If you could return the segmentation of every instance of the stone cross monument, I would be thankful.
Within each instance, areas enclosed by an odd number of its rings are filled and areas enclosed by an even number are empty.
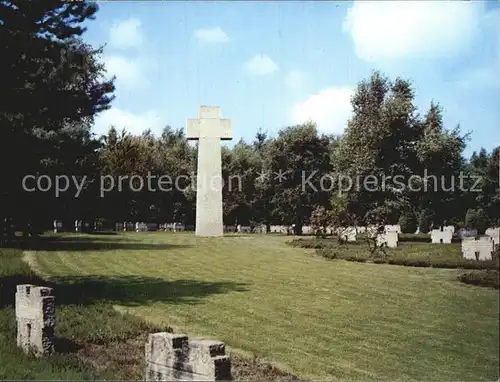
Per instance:
[[[187,119],[187,138],[191,140],[198,140],[197,181],[196,220],[196,235],[201,236],[210,237],[223,236],[222,183],[221,149],[220,140],[232,140],[231,127],[231,120],[227,119],[221,119],[220,111],[220,107],[200,106],[198,119]]]

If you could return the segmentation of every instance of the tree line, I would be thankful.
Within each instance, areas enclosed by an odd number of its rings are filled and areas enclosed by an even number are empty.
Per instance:
[[[70,222],[78,219],[90,221],[99,219],[111,226],[117,221],[183,222],[190,225],[195,221],[195,192],[190,175],[196,172],[197,148],[187,142],[183,128],[165,127],[160,136],[154,136],[150,130],[137,137],[113,125],[104,137],[93,134],[94,118],[112,105],[115,79],[105,80],[105,68],[101,59],[103,48],[94,48],[85,42],[83,22],[94,17],[98,9],[96,3],[47,1],[41,2],[23,2],[5,1],[0,3],[1,76],[3,101],[0,105],[0,172],[1,176],[0,215],[1,232],[13,221],[22,232],[36,234],[50,227],[54,219]],[[443,127],[442,110],[437,102],[432,102],[422,114],[415,106],[413,85],[404,78],[390,79],[375,70],[370,77],[360,82],[351,101],[353,112],[342,136],[321,134],[313,122],[282,128],[274,137],[260,130],[252,142],[239,141],[232,148],[222,147],[223,180],[236,179],[236,184],[227,182],[223,190],[224,224],[294,224],[298,234],[306,223],[318,226],[334,224],[400,224],[409,232],[419,226],[422,231],[444,224],[481,227],[500,223],[499,147],[488,153],[484,148],[465,159],[464,150],[471,135],[461,135],[459,126]],[[116,185],[102,196],[102,179],[159,177],[163,175],[182,180],[166,193],[128,184],[120,190]],[[64,173],[74,180],[65,191],[56,196],[53,192],[28,192],[23,181],[28,174],[35,180],[42,176],[52,179]]]

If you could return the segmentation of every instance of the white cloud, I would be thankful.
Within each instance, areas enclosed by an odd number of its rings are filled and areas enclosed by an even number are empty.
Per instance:
[[[278,65],[272,60],[269,56],[260,54],[262,55],[257,55],[245,63],[244,68],[248,73],[256,75],[262,75],[271,74],[279,69]]]
[[[481,23],[481,17],[485,11],[485,3],[478,1],[385,1],[381,2],[369,1],[356,1],[348,11],[343,23],[343,31],[351,34],[358,57],[367,61],[375,61],[422,56],[429,58],[453,55],[465,51],[476,36]]]
[[[303,87],[305,82],[306,82],[306,77],[304,73],[302,71],[294,69],[294,70],[289,71],[286,76],[285,81],[286,86],[291,90],[299,90]]]
[[[230,41],[230,39],[226,33],[219,27],[213,28],[207,28],[199,29],[194,31],[194,36],[201,41],[209,43],[226,43]]]
[[[104,60],[106,71],[109,76],[116,76],[117,80],[117,88],[133,89],[144,88],[150,85],[146,75],[151,64],[150,62],[144,59],[133,59],[122,56],[106,56]]]
[[[130,18],[130,19],[114,23],[110,29],[109,34],[109,42],[112,47],[119,49],[128,49],[137,47],[141,46],[144,40],[141,25],[141,20],[134,18]]]
[[[333,87],[325,89],[318,93],[311,96],[306,100],[295,104],[292,109],[292,118],[293,122],[298,124],[306,122],[309,120],[316,122],[319,130],[328,133],[332,133],[339,134],[343,133],[352,112],[352,108],[350,102],[351,97],[354,93],[354,90],[350,88],[337,88]]]
[[[94,128],[94,132],[99,135],[107,133],[112,124],[119,131],[125,128],[127,132],[138,135],[147,129],[151,129],[154,134],[160,134],[165,124],[156,112],[150,111],[144,113],[136,114],[114,107],[99,114],[96,118]]]

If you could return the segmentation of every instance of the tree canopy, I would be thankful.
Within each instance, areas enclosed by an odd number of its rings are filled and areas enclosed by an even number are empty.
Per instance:
[[[118,126],[110,126],[107,135],[98,138],[92,131],[96,116],[111,107],[114,96],[114,79],[104,80],[103,48],[90,46],[84,39],[84,22],[95,17],[98,7],[94,2],[64,2],[49,0],[41,2],[0,1],[0,73],[2,102],[0,106],[0,172],[2,179],[0,198],[0,224],[11,218],[25,232],[34,234],[50,227],[52,220],[98,219],[113,223],[117,221],[195,222],[195,181],[197,146],[188,144],[183,129],[166,126],[161,134],[155,135],[149,130],[135,137]],[[224,224],[292,224],[299,235],[303,225],[310,224],[322,232],[327,225],[354,222],[360,224],[400,224],[410,231],[419,226],[422,231],[444,224],[471,225],[500,225],[499,146],[490,152],[482,149],[466,159],[463,153],[470,135],[461,135],[459,126],[444,126],[441,106],[434,100],[425,111],[416,109],[414,84],[403,78],[391,79],[375,70],[370,77],[360,81],[351,100],[352,112],[343,135],[335,137],[321,132],[313,122],[283,128],[273,136],[259,129],[253,142],[240,141],[222,150]],[[58,174],[67,174],[71,179],[65,190],[58,195],[33,189],[57,178]]]

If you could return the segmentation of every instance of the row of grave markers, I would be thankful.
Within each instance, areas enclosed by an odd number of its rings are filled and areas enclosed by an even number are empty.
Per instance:
[[[457,234],[462,240],[462,253],[464,258],[469,259],[486,260],[491,259],[496,245],[500,245],[500,227],[491,227],[486,230],[485,235],[477,236],[477,230],[460,229]],[[347,242],[356,242],[357,235],[365,233],[375,235],[377,245],[392,248],[397,248],[401,229],[400,225],[385,225],[382,232],[377,232],[378,226],[354,226],[334,228],[326,227],[325,231],[326,235],[336,234]],[[187,226],[182,223],[166,223],[162,224],[138,222],[134,223],[128,222],[115,224],[115,231],[133,231],[137,232],[160,231],[167,231],[178,232],[194,230],[195,226]],[[293,234],[293,226],[279,225],[270,225],[269,232],[264,224],[254,227],[239,225],[225,225],[223,231],[229,233],[270,233]],[[445,226],[430,231],[432,244],[450,244],[456,232],[454,226]],[[76,219],[75,224],[75,232],[90,232],[90,224]],[[314,234],[314,229],[310,226],[303,226],[302,230],[305,235]],[[62,222],[55,220],[54,225],[54,232],[63,231]],[[95,231],[101,229],[97,221],[93,227]]]
[[[134,223],[130,222],[116,223],[115,231],[134,231],[138,232],[155,231],[193,231],[195,227],[176,222],[163,224],[139,222]],[[277,233],[288,234],[293,233],[294,224],[290,226],[284,225],[270,225],[268,230],[265,225],[260,225],[255,227],[240,225],[223,225],[224,232],[245,233]],[[350,227],[325,227],[325,234],[330,235],[335,234],[345,236],[345,241],[355,241],[354,235],[359,234],[373,232],[377,230],[377,226],[352,226]],[[432,243],[439,243],[446,244],[451,243],[452,239],[455,234],[455,226],[444,226],[440,228],[431,230],[430,234]],[[102,230],[102,224],[98,222],[94,222],[92,226],[87,222],[76,220],[74,226],[75,232],[89,232],[91,228],[95,231]],[[474,237],[478,236],[477,230],[472,229],[460,229],[457,233],[460,238],[470,237]],[[487,228],[485,235],[494,238],[497,244],[500,237],[500,228]],[[384,225],[384,232],[394,231],[401,235],[401,225]],[[301,228],[304,235],[310,235],[316,233],[313,227],[306,225]],[[63,231],[64,229],[62,221],[54,220],[54,232]]]
[[[461,230],[458,235],[461,239],[461,246],[463,258],[473,260],[491,260],[496,247],[500,245],[500,227],[491,227],[486,230],[485,235],[477,236],[477,230]],[[345,241],[350,242],[356,241],[357,233],[371,233],[376,235],[376,240],[377,246],[385,246],[391,248],[397,247],[398,243],[398,236],[401,232],[399,225],[385,225],[383,232],[377,232],[375,226],[367,227],[341,227],[337,230],[337,234]],[[435,229],[431,231],[431,242],[434,244],[451,244],[455,230],[455,226],[444,226],[439,229]]]
[[[140,222],[124,222],[115,224],[115,231],[132,232],[145,232],[166,231],[164,232],[195,231],[195,225],[186,225],[178,222],[161,224]],[[229,233],[267,233],[267,227],[264,225],[260,225],[255,227],[240,225],[224,225],[223,228],[224,232]],[[91,232],[91,226],[93,231],[101,231],[103,228],[102,223],[96,222],[92,225],[77,219],[74,224],[74,232]],[[291,226],[281,226],[273,225],[269,231],[270,232],[283,233],[290,233],[292,228]],[[65,227],[61,221],[55,220],[53,224],[54,233],[63,232],[65,231]],[[304,234],[310,234],[314,233],[312,228],[308,226],[304,226],[303,229]]]

